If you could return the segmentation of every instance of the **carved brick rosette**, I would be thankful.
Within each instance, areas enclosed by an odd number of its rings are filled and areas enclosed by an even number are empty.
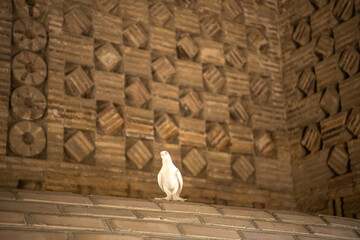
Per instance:
[[[29,157],[34,156],[42,152],[45,148],[46,140],[45,134],[42,128],[36,124],[32,122],[27,121],[23,121],[16,124],[10,129],[9,134],[9,146],[11,151],[24,157]]]
[[[29,52],[25,51],[21,52],[14,57],[12,63],[12,70],[14,78],[21,84],[30,85],[38,85],[42,83],[45,79],[47,74],[47,67],[45,62],[39,55]]]
[[[14,22],[13,29],[13,36],[14,40],[19,47],[24,50],[28,50],[36,52],[42,50],[45,46],[47,42],[47,34],[44,26],[40,23],[31,19],[27,18],[22,18]]]
[[[11,100],[11,108],[14,115],[19,118],[25,120],[33,120],[41,118],[43,115],[47,105],[45,97],[39,90],[31,86],[22,86],[16,89],[15,89],[12,95]]]

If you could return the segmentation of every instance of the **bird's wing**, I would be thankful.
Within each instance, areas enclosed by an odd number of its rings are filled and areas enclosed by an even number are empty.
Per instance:
[[[164,191],[163,186],[162,179],[162,175],[160,171],[158,174],[158,184],[162,191]]]
[[[179,170],[177,168],[176,173],[176,177],[179,183],[179,187],[176,193],[177,197],[178,195],[179,197],[182,190],[183,186],[183,181],[182,176]]]

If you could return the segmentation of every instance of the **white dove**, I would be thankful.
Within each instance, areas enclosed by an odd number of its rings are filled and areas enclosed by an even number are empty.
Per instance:
[[[161,190],[165,192],[167,196],[164,198],[154,198],[158,200],[160,199],[171,200],[185,201],[187,199],[184,199],[179,196],[182,190],[183,185],[183,181],[182,176],[180,172],[177,167],[173,164],[170,154],[166,151],[162,151],[160,154],[162,159],[162,167],[159,173],[158,174],[158,184],[161,189]]]

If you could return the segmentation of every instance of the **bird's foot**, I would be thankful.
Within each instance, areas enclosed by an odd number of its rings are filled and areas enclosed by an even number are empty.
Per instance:
[[[183,202],[187,200],[187,199],[182,198],[178,196],[173,196],[173,200],[176,201],[182,201]]]

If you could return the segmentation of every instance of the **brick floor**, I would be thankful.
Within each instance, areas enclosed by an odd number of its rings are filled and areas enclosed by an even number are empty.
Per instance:
[[[187,202],[174,202],[123,198],[100,196],[86,196],[68,193],[26,191],[1,189],[0,194],[0,240],[27,240],[31,239],[42,240],[48,239],[55,240],[122,240],[126,239],[133,240],[207,239],[276,240],[324,240],[347,239],[360,239],[360,221],[353,219],[322,215],[320,216],[281,210],[263,210],[215,205],[200,204]]]

